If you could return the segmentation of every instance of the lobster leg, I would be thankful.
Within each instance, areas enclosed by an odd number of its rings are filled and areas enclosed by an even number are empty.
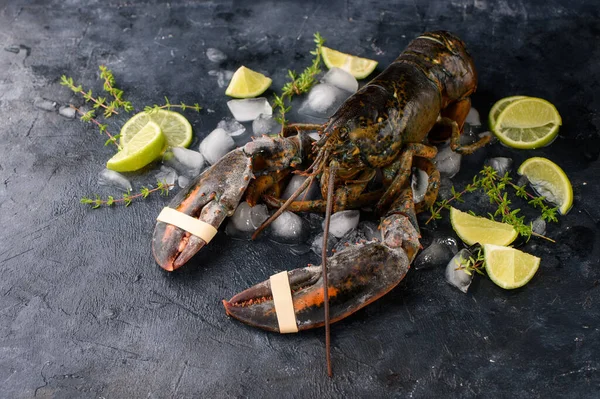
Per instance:
[[[291,171],[290,168],[282,171],[278,170],[274,172],[261,176],[252,181],[248,187],[246,194],[246,200],[251,207],[255,206],[261,196],[271,189],[273,196],[278,197],[281,195],[281,188],[279,183],[288,176]]]
[[[442,118],[439,122],[443,124],[448,125],[452,128],[452,133],[450,141],[450,146],[452,150],[460,154],[466,155],[471,154],[478,149],[483,147],[491,141],[491,135],[486,135],[480,138],[477,142],[464,146],[460,144],[460,130],[457,122],[451,119],[447,118]]]
[[[337,208],[338,211],[346,209],[357,209],[372,203],[380,198],[384,191],[382,189],[362,194],[360,196],[354,199],[349,199],[343,208]],[[287,210],[294,212],[325,212],[326,202],[325,200],[314,200],[310,201],[295,201],[291,203]],[[277,208],[282,207],[286,200],[267,195],[263,195],[262,198],[265,203],[270,207]]]
[[[399,191],[405,186],[411,173],[411,168],[413,161],[413,157],[423,157],[431,160],[437,154],[437,148],[418,143],[411,143],[406,145],[404,150],[396,161],[389,167],[384,170],[384,176],[388,176],[392,175],[394,176],[387,190],[376,205],[376,209],[378,213],[382,214],[383,212],[396,196]],[[384,177],[384,185],[386,178]]]
[[[295,123],[293,124],[289,124],[284,127],[281,132],[282,137],[288,137],[297,134],[302,131],[317,131],[322,129],[323,125],[315,124]]]
[[[424,171],[428,176],[428,186],[423,200],[415,205],[415,211],[417,214],[423,211],[427,211],[433,204],[437,198],[440,182],[440,172],[430,160],[418,157],[414,159],[413,166],[414,166]]]

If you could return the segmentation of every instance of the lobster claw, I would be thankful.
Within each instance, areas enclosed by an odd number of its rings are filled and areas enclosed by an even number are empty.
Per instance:
[[[395,249],[378,242],[369,242],[350,246],[328,258],[328,288],[331,323],[341,320],[384,295],[396,286],[405,276],[410,266],[408,258],[402,249]],[[304,330],[324,326],[323,304],[324,302],[322,272],[322,266],[311,266],[288,271],[293,304],[298,330]],[[227,314],[249,325],[271,331],[280,332],[273,300],[271,294],[270,281],[266,280],[236,295],[228,301],[223,301]]]
[[[193,182],[175,196],[168,206],[190,216],[195,217],[218,228],[225,218],[233,214],[248,185],[252,175],[251,168],[251,160],[240,147],[228,153],[218,162],[198,176]],[[167,271],[172,271],[182,266],[206,244],[204,240],[173,225],[158,221],[155,227],[152,243],[153,254],[158,264]]]

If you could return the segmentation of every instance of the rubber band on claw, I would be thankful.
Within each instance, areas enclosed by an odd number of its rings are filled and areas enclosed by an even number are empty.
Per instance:
[[[209,243],[217,233],[217,229],[210,224],[190,216],[171,208],[165,207],[157,217],[157,221],[159,221],[173,225],[182,229],[202,239],[207,243]]]

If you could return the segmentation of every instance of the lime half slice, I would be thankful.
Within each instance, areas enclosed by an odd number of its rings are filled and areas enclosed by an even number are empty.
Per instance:
[[[270,86],[272,82],[272,79],[267,77],[244,66],[241,66],[234,74],[226,90],[225,94],[232,97],[239,98],[250,98],[258,96],[267,90]]]
[[[573,203],[573,193],[572,186],[569,179],[563,170],[553,162],[545,158],[539,157],[528,158],[518,169],[518,174],[526,176],[532,186],[539,195],[544,196],[546,200],[559,208],[559,212],[564,215],[569,211]]]
[[[495,284],[505,289],[513,289],[521,287],[532,279],[539,267],[540,262],[540,258],[534,256],[510,247],[487,244],[484,247],[484,252],[485,268],[488,275]]]
[[[542,147],[550,144],[556,137],[562,121],[560,116],[554,105],[547,101],[539,98],[528,97],[512,101],[499,113],[492,128],[497,137],[505,144],[510,147],[522,149],[532,149]]]
[[[131,139],[138,134],[139,131],[151,121],[158,124],[166,140],[166,144],[170,147],[187,147],[191,144],[192,138],[192,128],[188,120],[181,114],[173,111],[161,110],[149,112],[141,112],[135,115],[124,124],[120,132],[120,142],[122,146],[126,146]]]
[[[453,229],[461,239],[464,242],[468,245],[472,245],[476,243],[482,244],[508,245],[514,241],[518,234],[514,228],[508,224],[494,221],[483,217],[475,216],[452,207],[450,208],[450,218]]]
[[[321,49],[321,54],[323,58],[323,61],[328,68],[338,67],[350,73],[357,79],[361,79],[365,78],[371,74],[379,63],[376,61],[351,55],[323,46]]]
[[[165,145],[165,137],[162,133],[158,124],[154,122],[150,121],[124,146],[124,148],[110,159],[107,163],[107,168],[114,171],[121,172],[128,172],[138,170],[155,160],[161,153]]]
[[[526,98],[526,96],[512,96],[510,97],[506,97],[499,100],[493,105],[489,113],[488,120],[490,129],[494,129],[493,128],[496,122],[498,116],[506,107],[506,106],[515,101],[521,99]]]

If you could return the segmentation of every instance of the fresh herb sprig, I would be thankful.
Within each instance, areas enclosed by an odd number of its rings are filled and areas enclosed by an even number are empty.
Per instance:
[[[79,201],[83,204],[89,204],[94,209],[104,206],[112,206],[122,204],[128,207],[132,202],[132,201],[138,198],[146,198],[151,194],[156,192],[162,195],[168,196],[169,188],[174,186],[163,181],[157,181],[155,188],[142,187],[139,193],[133,194],[129,191],[122,196],[124,197],[115,199],[113,196],[108,196],[105,200],[98,195],[95,195],[94,198],[84,197]]]
[[[558,222],[556,215],[558,208],[546,206],[544,196],[536,196],[526,191],[525,186],[520,186],[514,183],[508,173],[501,177],[498,174],[496,170],[489,166],[485,166],[478,174],[474,176],[472,181],[460,192],[455,190],[454,185],[451,189],[452,196],[448,199],[438,201],[430,208],[431,216],[427,222],[428,223],[432,220],[441,218],[441,212],[444,208],[449,210],[451,202],[464,202],[463,196],[468,193],[481,190],[487,195],[491,203],[497,206],[496,212],[487,214],[493,220],[499,219],[503,222],[512,225],[519,234],[529,240],[532,235],[553,241],[549,238],[532,231],[532,223],[528,224],[524,222],[525,217],[520,215],[520,209],[511,209],[512,202],[509,198],[505,188],[509,187],[513,188],[517,197],[526,199],[531,206],[540,210],[542,219],[549,222]]]
[[[455,270],[461,270],[468,275],[472,275],[473,271],[481,275],[486,275],[483,271],[485,267],[485,260],[484,255],[482,250],[479,249],[475,251],[475,255],[465,259],[461,257],[457,260],[455,260],[457,267]]]
[[[111,134],[108,130],[107,124],[103,124],[98,121],[95,117],[93,110],[91,110],[84,112],[79,108],[73,105],[69,105],[80,115],[80,120],[86,122],[90,122],[96,125],[101,133],[106,134],[109,138],[106,140],[104,145],[113,144],[117,147],[119,151],[123,149],[117,141],[121,134]]]
[[[285,116],[291,109],[290,103],[293,96],[302,94],[310,90],[316,82],[316,75],[321,72],[321,49],[326,40],[317,31],[314,35],[314,41],[316,46],[314,50],[310,52],[314,57],[311,65],[305,69],[299,76],[295,71],[289,70],[288,73],[289,81],[283,86],[281,96],[275,95],[273,102],[273,107],[278,110],[278,114],[274,119],[283,126],[287,123]]]
[[[189,109],[199,112],[202,108],[197,102],[192,105],[188,105],[182,102],[178,104],[174,104],[170,103],[169,99],[165,96],[165,104],[161,105],[155,104],[152,106],[147,106],[143,109],[146,113],[151,114],[157,112],[162,109],[170,110],[174,108],[177,108],[185,111]]]
[[[109,105],[115,109],[122,108],[127,112],[130,112],[134,109],[130,101],[126,101],[122,99],[123,94],[123,90],[117,88],[114,76],[111,70],[110,70],[104,65],[99,65],[100,72],[100,76],[104,81],[103,89],[111,95],[115,99]]]

